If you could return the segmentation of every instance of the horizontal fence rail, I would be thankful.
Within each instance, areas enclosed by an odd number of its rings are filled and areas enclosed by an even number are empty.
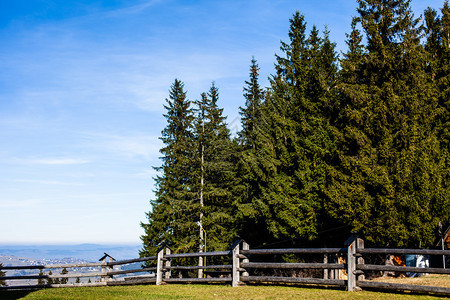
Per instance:
[[[248,282],[263,282],[268,283],[272,282],[285,283],[298,283],[305,284],[326,285],[346,286],[346,281],[344,280],[323,279],[317,278],[307,278],[291,277],[269,276],[244,276],[241,280]]]
[[[402,265],[403,266],[389,265],[384,265],[366,264],[363,260],[371,255],[404,255],[427,256],[443,256],[445,261],[445,256],[450,256],[450,250],[416,249],[400,249],[378,248],[364,248],[364,244],[362,243],[354,250],[355,254],[354,255],[358,261],[355,265],[353,272],[357,277],[361,276],[361,279],[357,280],[355,284],[358,288],[363,288],[389,290],[400,290],[416,292],[434,293],[441,294],[450,295],[450,288],[445,287],[405,284],[373,281],[364,280],[364,276],[365,272],[370,271],[409,273],[418,273],[441,274],[450,275],[450,269],[446,269],[444,264],[443,268],[417,267]]]
[[[171,253],[170,248],[160,249],[155,256],[115,261],[104,258],[102,262],[24,266],[2,266],[0,270],[7,273],[12,270],[40,271],[40,274],[6,275],[0,278],[7,282],[15,281],[16,285],[0,286],[0,289],[32,289],[89,286],[112,286],[142,284],[185,283],[226,283],[236,286],[248,283],[278,284],[283,283],[345,287],[349,291],[365,289],[400,290],[450,295],[450,288],[444,287],[403,284],[366,280],[368,274],[389,272],[422,274],[424,273],[450,275],[450,269],[433,267],[404,266],[368,263],[371,256],[412,255],[439,256],[450,256],[450,250],[404,249],[364,248],[364,240],[352,236],[342,248],[296,248],[274,249],[251,249],[246,242],[241,240],[234,243],[231,250],[187,253]],[[129,266],[125,270],[120,267],[134,263],[143,263],[140,268]],[[62,269],[68,270],[68,274],[56,274]],[[97,280],[94,282],[85,282],[87,278]],[[41,284],[29,283],[40,279]],[[30,284],[16,284],[22,280]],[[53,275],[43,273],[53,270]],[[283,261],[284,254],[289,261]],[[207,259],[210,265],[204,263]],[[77,283],[72,282],[77,277]]]

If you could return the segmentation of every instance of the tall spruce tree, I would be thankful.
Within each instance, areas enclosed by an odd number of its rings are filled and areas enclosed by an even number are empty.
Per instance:
[[[194,174],[199,174],[197,181],[201,208],[200,213],[200,223],[208,235],[207,245],[209,250],[223,250],[229,247],[230,243],[235,237],[236,233],[234,229],[235,223],[235,218],[232,213],[233,209],[231,187],[232,182],[234,175],[234,169],[231,159],[231,146],[230,133],[227,127],[226,119],[223,115],[223,109],[218,107],[219,94],[218,89],[213,82],[208,94],[203,93],[200,100],[196,102],[197,108],[196,128],[195,133],[197,142],[198,156]],[[201,230],[200,237],[204,234]]]
[[[236,178],[233,185],[233,193],[237,206],[237,222],[240,235],[253,244],[265,239],[268,235],[267,231],[263,230],[266,226],[261,214],[257,210],[253,202],[261,196],[259,187],[261,183],[260,164],[259,166],[261,151],[265,150],[260,140],[261,132],[261,111],[264,100],[265,94],[259,83],[259,68],[256,60],[252,56],[249,75],[249,80],[245,81],[245,85],[243,89],[245,102],[243,107],[239,108],[242,128],[238,133],[238,137],[234,146],[234,157],[236,168]]]
[[[333,183],[327,191],[329,197],[328,212],[345,224],[351,224],[353,229],[361,232],[368,241],[379,245],[408,246],[430,245],[433,240],[433,232],[442,216],[436,209],[442,201],[442,179],[438,169],[442,163],[439,157],[440,147],[437,139],[432,130],[436,101],[430,94],[432,90],[424,70],[425,58],[423,48],[420,44],[420,33],[408,1],[359,0],[359,17],[355,19],[349,41],[349,50],[342,64],[339,89],[341,100],[340,106],[341,110],[337,125],[341,134],[340,152],[336,157],[340,166],[331,172]],[[361,36],[356,28],[357,23],[361,25],[368,43],[361,46]]]
[[[254,57],[252,57],[250,69],[249,81],[245,81],[244,93],[245,103],[245,107],[239,107],[239,112],[241,116],[241,122],[242,128],[238,135],[240,142],[244,149],[255,148],[256,133],[257,121],[259,118],[261,105],[264,98],[264,92],[259,83],[259,68],[257,62]]]
[[[277,56],[276,74],[270,78],[271,87],[261,108],[261,116],[258,122],[256,145],[256,152],[251,153],[246,157],[248,169],[252,171],[258,183],[257,192],[252,202],[252,207],[256,214],[256,219],[265,220],[267,229],[272,239],[300,237],[310,239],[316,238],[320,225],[318,219],[322,214],[322,188],[325,183],[325,160],[329,149],[333,147],[331,133],[324,104],[331,102],[330,97],[331,84],[336,76],[336,55],[334,51],[334,44],[330,42],[326,32],[324,38],[320,38],[318,30],[314,27],[308,38],[306,34],[306,23],[303,16],[298,11],[290,21],[289,43],[281,43],[282,56]]]
[[[193,114],[190,101],[186,97],[183,83],[175,78],[165,105],[167,125],[162,132],[161,139],[165,146],[160,150],[161,154],[162,166],[155,168],[161,173],[156,178],[156,199],[151,201],[152,210],[147,213],[148,223],[140,223],[146,233],[141,238],[143,242],[143,248],[140,252],[140,256],[154,255],[158,249],[163,243],[171,248],[175,252],[183,252],[196,251],[198,244],[197,234],[198,228],[197,224],[199,208],[198,199],[194,190],[195,184],[191,175],[195,157],[195,143],[193,137]]]

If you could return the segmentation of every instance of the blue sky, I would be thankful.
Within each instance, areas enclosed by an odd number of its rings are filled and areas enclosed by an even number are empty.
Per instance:
[[[182,80],[191,100],[198,99],[201,92],[208,90],[213,80],[219,88],[221,105],[225,110],[232,132],[239,128],[238,107],[243,105],[242,88],[248,74],[250,59],[254,55],[261,68],[261,83],[266,86],[268,76],[273,72],[274,54],[278,53],[280,40],[287,40],[289,19],[297,9],[304,14],[309,25],[316,24],[321,30],[326,24],[339,50],[345,50],[345,33],[349,32],[351,17],[355,14],[356,0],[246,1],[174,1],[114,0],[109,1],[39,0],[0,0],[0,226],[2,230],[0,243],[54,243],[140,243],[139,236],[143,233],[139,225],[150,208],[149,200],[153,197],[155,171],[151,167],[160,165],[158,151],[162,145],[158,138],[165,125],[163,104],[174,78]],[[412,0],[413,7],[417,16],[428,6],[439,9],[445,1],[429,0]]]

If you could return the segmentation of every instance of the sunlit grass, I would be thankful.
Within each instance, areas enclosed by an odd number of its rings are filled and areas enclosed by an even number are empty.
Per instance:
[[[151,285],[128,286],[106,287],[89,287],[67,288],[48,289],[14,295],[10,293],[0,292],[0,299],[15,299],[18,297],[24,297],[21,299],[331,299],[439,299],[439,297],[426,295],[417,295],[406,293],[385,293],[364,291],[356,292],[347,292],[341,289],[311,288],[288,286],[243,286],[234,288],[229,286],[219,285],[176,285],[172,284],[159,286]]]

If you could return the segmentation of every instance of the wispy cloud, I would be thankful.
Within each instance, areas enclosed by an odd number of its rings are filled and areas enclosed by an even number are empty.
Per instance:
[[[31,183],[47,185],[55,185],[74,186],[82,186],[83,184],[75,182],[69,182],[53,180],[47,180],[29,179],[16,179],[15,182],[27,183]]]
[[[71,165],[86,164],[90,162],[89,160],[77,158],[36,158],[24,159],[20,158],[15,160],[17,161],[17,162],[22,164],[26,164],[47,165]]]
[[[34,199],[18,200],[14,200],[0,199],[0,208],[28,208],[40,205],[43,202],[39,199]]]
[[[103,13],[104,16],[115,17],[125,15],[141,13],[141,12],[150,7],[162,2],[161,0],[154,0],[150,1],[144,1],[141,3],[134,5],[117,9],[112,10],[104,12]]]
[[[102,153],[106,153],[132,158],[138,157],[147,161],[157,158],[161,144],[160,140],[156,137],[145,133],[131,133],[119,135],[120,134],[110,134],[98,132],[86,132],[82,134],[90,140],[86,146],[87,147],[94,149]]]

